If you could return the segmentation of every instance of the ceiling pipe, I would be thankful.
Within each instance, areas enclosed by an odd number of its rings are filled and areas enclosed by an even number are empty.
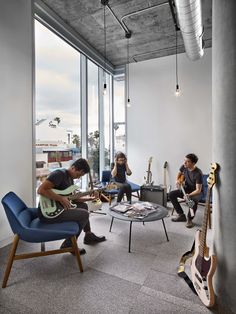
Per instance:
[[[204,53],[203,28],[202,19],[201,0],[174,0],[178,18],[179,24],[183,39],[186,53],[189,59],[193,61],[200,59]]]

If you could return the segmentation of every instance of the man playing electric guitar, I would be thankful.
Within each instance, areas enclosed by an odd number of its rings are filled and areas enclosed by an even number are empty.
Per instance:
[[[50,174],[46,180],[39,186],[38,191],[41,198],[51,200],[52,203],[59,204],[51,208],[60,207],[63,209],[61,210],[54,209],[57,213],[54,215],[50,211],[50,215],[46,215],[43,206],[45,202],[40,202],[39,215],[40,220],[46,223],[56,223],[70,221],[78,222],[79,228],[79,234],[77,234],[77,239],[82,229],[85,233],[84,242],[86,244],[92,244],[97,242],[101,242],[106,240],[105,236],[99,237],[91,232],[88,210],[88,205],[84,202],[96,199],[95,196],[80,197],[79,193],[77,198],[71,203],[68,195],[63,195],[63,191],[68,190],[74,185],[74,179],[78,179],[90,171],[90,167],[85,159],[80,158],[73,163],[68,169],[64,169],[56,170]],[[70,239],[66,239],[62,244],[61,248],[71,247]],[[86,253],[84,249],[80,250],[80,254],[84,254]]]
[[[197,209],[197,205],[199,200],[201,196],[202,184],[202,172],[196,165],[198,158],[196,155],[191,153],[185,156],[184,164],[180,168],[177,176],[177,180],[176,185],[179,188],[176,190],[174,190],[169,193],[169,198],[173,205],[178,215],[176,218],[172,218],[172,222],[186,222],[187,220],[186,227],[189,228],[193,228],[193,223],[192,221],[195,215]],[[179,203],[178,198],[184,198],[187,204],[190,204],[190,200],[194,201],[192,208],[189,208],[187,219],[181,206]],[[181,179],[183,175],[185,179],[185,185],[181,189],[181,183],[182,185]]]

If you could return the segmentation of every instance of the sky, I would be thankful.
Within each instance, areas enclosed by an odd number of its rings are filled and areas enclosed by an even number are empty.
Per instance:
[[[35,21],[35,58],[36,68],[35,72],[36,90],[36,121],[45,118],[53,120],[55,117],[59,117],[61,126],[71,130],[78,135],[80,131],[80,80],[80,53],[36,20]],[[89,131],[94,131],[98,129],[98,111],[97,107],[98,101],[97,91],[98,77],[98,67],[89,61],[88,64],[89,82],[88,87],[89,119],[88,123],[89,127]],[[124,110],[116,110],[116,121],[124,121]],[[117,104],[123,99],[123,88],[117,88]],[[107,120],[104,126],[107,134],[109,124]]]

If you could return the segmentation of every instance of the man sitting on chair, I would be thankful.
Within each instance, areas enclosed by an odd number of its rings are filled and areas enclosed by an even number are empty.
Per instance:
[[[132,173],[128,165],[127,160],[127,159],[124,153],[120,152],[118,152],[115,157],[115,161],[111,166],[112,171],[111,172],[112,177],[115,179],[115,182],[119,189],[118,195],[117,198],[117,202],[121,202],[122,199],[124,195],[126,192],[127,200],[130,204],[131,202],[131,194],[132,192],[131,187],[129,183],[127,183],[126,176],[126,175],[130,176]]]
[[[46,223],[57,223],[69,221],[73,221],[79,224],[80,233],[82,229],[85,233],[84,240],[84,244],[92,244],[106,240],[105,236],[100,237],[95,235],[91,230],[89,219],[88,207],[86,201],[97,199],[95,196],[78,196],[78,198],[75,202],[77,206],[72,209],[70,202],[66,196],[60,195],[55,193],[52,189],[62,190],[66,189],[74,184],[74,179],[78,179],[90,172],[90,168],[86,160],[82,158],[80,158],[73,163],[68,169],[61,169],[53,171],[43,183],[39,186],[38,190],[38,194],[42,195],[48,198],[59,202],[65,210],[61,214],[54,218],[48,218],[44,216],[39,206],[39,219]],[[71,241],[69,237],[62,244],[61,248],[71,247]],[[85,250],[83,248],[80,252],[80,254],[85,254]],[[78,233],[77,239],[79,235]]]
[[[176,186],[179,188],[176,190],[174,190],[169,193],[169,198],[173,205],[178,215],[176,218],[172,218],[172,221],[177,222],[185,222],[187,221],[186,226],[188,228],[193,228],[193,223],[192,221],[195,215],[197,209],[197,205],[201,195],[202,185],[202,172],[199,168],[195,167],[198,160],[198,157],[194,154],[187,154],[185,158],[184,164],[180,168],[177,177]],[[193,212],[188,211],[187,219],[183,211],[183,210],[178,201],[178,198],[183,198],[184,194],[180,188],[180,186],[183,182],[180,181],[181,176],[184,176],[185,182],[184,189],[186,193],[186,197],[194,201]]]

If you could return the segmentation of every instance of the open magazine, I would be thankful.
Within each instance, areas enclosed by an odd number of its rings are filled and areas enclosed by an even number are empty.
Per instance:
[[[120,203],[113,206],[110,209],[116,212],[121,213],[125,216],[132,218],[139,218],[141,219],[157,211],[158,207],[158,205],[150,203],[151,202],[137,202],[132,204],[124,203]]]

